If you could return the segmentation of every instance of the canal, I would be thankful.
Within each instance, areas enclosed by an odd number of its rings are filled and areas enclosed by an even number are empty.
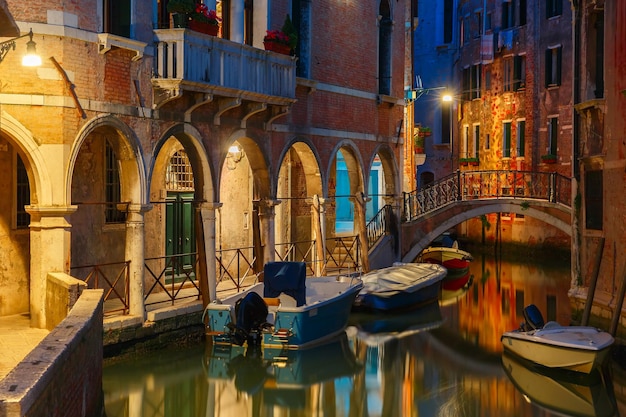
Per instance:
[[[161,416],[166,417],[329,416],[333,417],[420,416],[618,416],[625,411],[623,392],[626,388],[625,372],[612,360],[605,373],[586,378],[567,378],[535,372],[502,353],[500,335],[523,322],[522,309],[529,304],[536,304],[546,319],[569,325],[571,310],[567,294],[571,279],[568,261],[553,260],[550,264],[533,264],[499,260],[490,255],[477,255],[471,265],[472,280],[461,290],[443,292],[440,302],[399,316],[372,317],[354,315],[345,335],[317,348],[288,352],[251,350],[203,345],[158,352],[130,360],[105,362],[103,380],[104,404],[107,417]]]

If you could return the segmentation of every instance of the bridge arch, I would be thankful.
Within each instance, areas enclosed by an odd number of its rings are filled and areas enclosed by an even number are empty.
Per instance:
[[[491,200],[461,201],[447,205],[436,211],[410,222],[403,224],[402,229],[403,238],[402,262],[412,262],[422,250],[429,246],[432,241],[446,231],[470,219],[492,213],[514,213],[534,218],[556,227],[571,237],[572,229],[569,219],[571,215],[571,208],[562,205],[543,201],[533,201],[517,199],[495,199]]]

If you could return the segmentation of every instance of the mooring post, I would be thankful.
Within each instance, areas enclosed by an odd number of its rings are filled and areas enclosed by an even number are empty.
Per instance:
[[[599,252],[597,257],[595,261],[594,268],[589,287],[586,301],[584,310],[581,321],[581,325],[586,326],[588,323],[591,310],[594,298],[597,281],[605,244],[605,239],[606,238],[602,237],[599,246]]]

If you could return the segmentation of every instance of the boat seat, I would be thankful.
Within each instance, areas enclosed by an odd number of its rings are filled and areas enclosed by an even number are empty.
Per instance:
[[[283,294],[293,297],[298,307],[306,304],[306,264],[303,262],[267,262],[264,267],[264,297],[279,297]],[[281,305],[284,301],[281,297]]]
[[[533,303],[524,308],[523,313],[524,318],[527,326],[528,326],[532,329],[540,329],[544,327],[544,320],[542,315],[539,309]]]

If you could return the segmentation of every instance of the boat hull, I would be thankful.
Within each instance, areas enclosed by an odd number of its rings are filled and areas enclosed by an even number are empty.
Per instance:
[[[443,266],[425,263],[398,263],[391,267],[376,270],[362,276],[364,286],[354,303],[353,311],[375,311],[390,312],[414,309],[428,304],[438,300],[441,284],[447,272]]]
[[[344,277],[316,277],[306,279],[307,292],[313,294],[325,292],[333,293],[330,297],[313,299],[309,297],[306,305],[298,306],[289,306],[282,304],[277,307],[271,307],[267,319],[274,324],[261,332],[259,342],[262,347],[276,348],[300,349],[322,343],[336,336],[345,330],[353,303],[362,286],[360,279]],[[232,344],[228,329],[235,322],[235,305],[238,300],[244,298],[247,293],[254,292],[263,296],[263,283],[259,283],[245,291],[229,297],[218,303],[211,303],[207,307],[209,334],[215,344]]]
[[[591,327],[579,326],[559,326],[555,328],[547,328],[526,332],[518,331],[506,332],[501,336],[501,341],[505,350],[529,361],[548,368],[558,368],[588,374],[594,370],[602,367],[608,357],[613,340],[611,335]]]

